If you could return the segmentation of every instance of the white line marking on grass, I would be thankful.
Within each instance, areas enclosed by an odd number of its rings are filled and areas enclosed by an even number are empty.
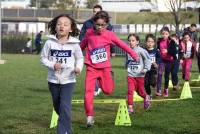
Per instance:
[[[183,99],[177,98],[173,99],[161,99],[151,100],[149,100],[153,102],[154,101],[170,101],[181,100]]]
[[[200,88],[200,87],[189,87],[192,88]]]

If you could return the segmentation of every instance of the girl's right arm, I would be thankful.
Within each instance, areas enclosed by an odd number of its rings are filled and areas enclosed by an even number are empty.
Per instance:
[[[46,42],[43,48],[41,53],[40,58],[41,63],[49,68],[50,68],[54,70],[54,66],[56,64],[48,59],[48,58],[50,54],[49,55],[50,51],[50,44],[47,42]]]

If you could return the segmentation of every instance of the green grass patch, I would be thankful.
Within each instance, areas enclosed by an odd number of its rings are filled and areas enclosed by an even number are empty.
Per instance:
[[[0,134],[55,134],[56,129],[49,129],[52,111],[52,103],[50,94],[48,90],[46,78],[47,74],[47,69],[39,63],[39,55],[21,55],[3,54],[1,59],[7,60],[7,64],[0,65],[0,125]],[[132,123],[132,127],[122,127],[114,126],[114,123],[117,112],[118,106],[117,104],[95,104],[95,123],[94,127],[90,129],[86,129],[86,117],[84,113],[84,108],[83,104],[73,104],[73,119],[72,121],[74,134],[142,134],[196,134],[200,133],[200,129],[199,125],[200,119],[200,88],[191,88],[193,95],[193,99],[176,101],[158,102],[152,102],[152,108],[148,111],[144,111],[142,102],[135,103],[135,114],[130,115]],[[113,70],[115,74],[116,87],[113,94],[109,96],[101,94],[95,99],[126,99],[127,86],[126,77],[127,73],[124,67],[124,57],[114,57],[112,61]],[[76,90],[75,88],[73,99],[84,99],[84,88],[85,68],[81,74],[77,79]],[[192,71],[192,79],[198,78],[198,74],[196,65],[196,61],[194,61]],[[179,98],[181,91],[174,93],[170,90],[170,98]],[[191,86],[200,86],[200,83],[191,83]],[[181,79],[180,83],[182,86],[183,82]],[[160,99],[163,97],[157,98],[154,96],[155,99]],[[152,91],[154,94],[155,90]]]
[[[174,17],[170,12],[139,12],[135,12],[131,13],[117,13],[116,22],[116,24],[175,24]],[[198,12],[196,11],[188,11],[186,12],[181,12],[181,24],[185,24],[198,23]]]

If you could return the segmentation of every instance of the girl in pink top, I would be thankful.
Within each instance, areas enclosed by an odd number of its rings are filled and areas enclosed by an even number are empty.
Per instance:
[[[82,40],[81,45],[82,50],[86,49],[86,55],[85,60],[86,70],[85,89],[85,93],[84,104],[87,117],[87,127],[91,127],[94,123],[93,114],[94,116],[93,103],[94,95],[95,83],[96,79],[98,79],[100,84],[100,87],[105,94],[111,94],[114,88],[114,81],[113,79],[111,66],[110,59],[110,46],[111,44],[115,44],[121,48],[125,51],[128,52],[133,59],[139,60],[139,58],[137,54],[122,41],[111,31],[106,30],[106,26],[108,25],[109,21],[109,17],[108,13],[104,11],[99,11],[94,17],[94,24],[93,28],[87,30],[86,34],[84,39]]]
[[[164,75],[165,79],[164,86],[163,96],[166,97],[168,97],[168,93],[169,79],[170,72],[172,65],[173,57],[170,55],[169,55],[167,50],[169,46],[170,40],[169,36],[170,34],[169,28],[167,27],[163,27],[161,30],[162,38],[161,38],[158,40],[157,47],[160,53],[160,61],[158,70],[157,85],[157,90],[156,94],[157,96],[161,96],[162,95],[161,91],[162,77],[163,73],[165,73]]]

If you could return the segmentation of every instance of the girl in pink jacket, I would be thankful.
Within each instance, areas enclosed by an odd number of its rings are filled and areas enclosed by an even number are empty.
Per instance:
[[[195,50],[195,44],[191,39],[191,37],[189,33],[187,32],[186,31],[183,35],[183,41],[181,41],[181,47],[183,51],[184,54],[183,55],[182,71],[182,77],[185,81],[189,81],[190,79],[190,73],[192,65],[192,59],[194,58]]]
[[[106,30],[106,28],[109,22],[109,17],[108,13],[104,11],[99,11],[94,17],[94,24],[93,28],[87,30],[85,37],[82,41],[81,44],[81,49],[86,51],[85,63],[86,67],[85,91],[85,93],[84,104],[87,117],[87,127],[91,127],[94,123],[94,117],[93,119],[94,114],[93,105],[94,94],[95,84],[96,79],[98,79],[100,84],[100,87],[105,94],[111,94],[114,88],[114,82],[112,74],[112,70],[110,60],[110,46],[111,44],[115,44],[121,48],[125,51],[128,52],[133,59],[139,60],[139,58],[137,54],[122,41],[111,31]]]
[[[170,72],[172,64],[173,58],[172,56],[168,54],[167,49],[169,48],[170,38],[169,39],[170,32],[168,27],[163,27],[161,30],[162,38],[158,39],[157,47],[160,53],[160,61],[158,70],[157,85],[157,90],[156,94],[157,96],[161,96],[162,94],[161,83],[162,85],[162,77],[163,73],[165,73],[164,78],[165,76],[164,88],[163,95],[164,97],[168,97],[168,93],[169,79]]]

